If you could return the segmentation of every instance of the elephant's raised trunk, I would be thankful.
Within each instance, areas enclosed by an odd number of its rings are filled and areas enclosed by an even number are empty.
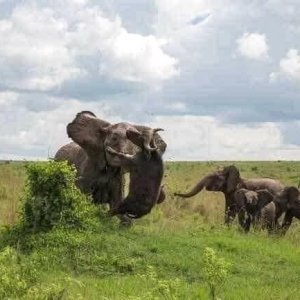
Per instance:
[[[207,177],[205,177],[193,187],[192,190],[186,193],[176,193],[173,195],[181,197],[186,198],[192,197],[199,193],[206,185],[207,179]]]

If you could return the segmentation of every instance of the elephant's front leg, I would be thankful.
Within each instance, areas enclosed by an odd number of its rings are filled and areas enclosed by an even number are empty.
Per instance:
[[[110,213],[111,215],[115,215],[119,218],[121,225],[128,226],[132,225],[132,219],[128,217],[124,212],[118,211],[123,201],[124,195],[125,181],[124,176],[121,170],[110,180],[109,186],[110,196],[109,206],[110,208]]]
[[[110,197],[109,203],[110,209],[112,209],[116,207],[122,202],[124,191],[124,177],[121,170],[119,170],[109,177],[111,177],[108,184],[109,194],[109,199]]]
[[[246,210],[242,209],[238,212],[238,220],[240,225],[244,230],[245,222],[245,211]]]
[[[234,220],[236,215],[236,211],[234,206],[226,206],[225,209],[225,223],[226,225],[230,225],[233,221]]]
[[[230,225],[234,219],[236,215],[236,204],[234,200],[233,199],[233,194],[231,195],[226,194],[225,197],[225,223],[226,225]]]
[[[280,229],[280,233],[283,235],[285,235],[290,226],[292,222],[292,220],[294,216],[290,211],[287,211],[286,213]]]

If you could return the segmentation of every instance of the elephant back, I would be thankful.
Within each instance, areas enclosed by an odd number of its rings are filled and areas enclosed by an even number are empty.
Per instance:
[[[70,165],[74,165],[77,170],[79,170],[80,166],[81,166],[83,161],[86,160],[87,156],[86,152],[77,144],[73,142],[70,143],[65,145],[60,148],[55,155],[54,160],[57,161],[67,161]]]

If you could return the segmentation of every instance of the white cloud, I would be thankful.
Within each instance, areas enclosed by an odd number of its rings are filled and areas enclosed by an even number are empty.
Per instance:
[[[32,6],[27,5],[16,7],[9,19],[0,21],[0,71],[3,75],[3,82],[9,87],[30,90],[49,90],[58,86],[65,81],[76,77],[80,74],[80,70],[76,65],[67,45],[66,37],[67,23],[63,20],[56,19],[52,10],[48,9],[38,9]]]
[[[272,83],[276,83],[277,82],[281,79],[287,79],[296,81],[300,81],[300,55],[298,50],[293,48],[289,49],[285,56],[280,60],[279,65],[279,70],[274,72],[270,73],[269,77],[269,81]]]
[[[11,108],[17,101],[18,97],[18,94],[10,91],[2,91],[4,92],[0,92],[0,111],[4,111]]]
[[[296,159],[300,154],[300,146],[285,144],[283,140],[282,125],[269,122],[265,122],[254,124],[228,124],[220,122],[216,118],[208,116],[175,115],[171,116],[154,116],[147,125],[154,127],[161,127],[165,130],[161,134],[169,146],[165,155],[165,160],[263,160]],[[30,111],[19,105],[18,101],[11,101],[7,111],[0,111],[0,158],[15,159],[47,158],[48,154],[52,157],[60,146],[70,141],[66,134],[66,126],[74,117],[79,110],[92,110],[97,116],[113,123],[124,121],[124,117],[120,116],[113,108],[106,104],[100,105],[96,102],[83,103],[75,99],[60,99],[60,104],[50,111]],[[0,99],[15,99],[16,94],[2,93]]]
[[[281,131],[278,124],[267,122],[254,125],[238,124],[225,124],[212,117],[186,115],[184,116],[157,116],[149,125],[156,127],[163,127],[165,131],[161,133],[169,145],[165,157],[168,160],[265,160],[273,160],[295,158],[300,154],[300,147],[293,145],[284,145]]]
[[[127,81],[144,82],[166,80],[178,74],[176,59],[168,55],[163,51],[163,47],[166,42],[165,40],[159,39],[152,35],[144,36],[138,34],[130,33],[123,27],[120,19],[110,20],[104,17],[98,9],[92,10],[84,10],[79,15],[79,20],[76,30],[72,36],[72,45],[77,52],[82,55],[100,55],[101,59],[98,60],[100,65],[100,73],[107,74],[115,78]]]
[[[244,33],[243,36],[237,39],[237,50],[239,54],[248,58],[251,59],[259,60],[264,59],[268,57],[268,52],[269,48],[267,44],[266,37],[264,34],[256,33]]]
[[[300,80],[300,58],[299,51],[296,49],[290,49],[287,53],[285,57],[280,60],[280,72],[281,72],[286,75],[290,78],[293,79]]]
[[[112,122],[125,121],[143,124],[156,116],[150,125],[167,129],[162,133],[168,144],[167,159],[297,159],[300,155],[294,122],[299,118],[299,89],[282,78],[298,79],[299,61],[299,26],[298,18],[300,6],[296,0],[268,0],[265,4],[258,1],[198,0],[135,0],[111,1],[66,0],[17,0],[1,2],[0,23],[0,89],[8,89],[0,94],[0,158],[10,154],[14,157],[46,157],[50,145],[50,155],[54,154],[58,147],[69,140],[64,129],[79,110],[91,110]],[[275,59],[268,59],[268,63],[248,64],[243,57],[262,61],[268,57],[272,45],[272,58],[283,59],[276,65]],[[265,78],[271,71],[270,80],[278,84],[270,86]],[[278,125],[281,121],[291,125],[284,129]],[[231,55],[233,51],[240,55],[234,59]],[[291,46],[296,49],[285,54]],[[236,37],[240,37],[241,51]],[[140,82],[150,84],[150,89]]]
[[[75,116],[77,112],[84,110],[92,110],[98,117],[109,120],[121,120],[116,113],[112,119],[109,105],[104,104],[100,105],[95,102],[84,103],[74,99],[60,99],[59,105],[50,111],[29,111],[24,106],[20,105],[21,99],[18,101],[10,101],[10,105],[4,110],[0,110],[0,158],[9,159],[8,154],[10,153],[12,158],[17,157],[19,159],[31,157],[47,158],[48,155],[53,156],[60,146],[71,141],[67,136],[66,131],[66,126]],[[8,97],[2,93],[0,99]]]
[[[59,88],[65,82],[90,73],[94,76],[95,80],[100,80],[101,76],[107,76],[120,80],[149,83],[166,80],[178,74],[177,60],[164,52],[163,47],[166,41],[151,35],[145,36],[128,32],[118,17],[113,20],[106,18],[98,6],[90,6],[87,1],[63,1],[64,8],[56,1],[42,5],[36,1],[26,1],[22,4],[17,4],[8,18],[0,20],[0,71],[3,75],[3,84],[10,88],[47,91]],[[94,63],[90,64],[83,63],[88,59]],[[95,64],[97,72],[95,73]]]

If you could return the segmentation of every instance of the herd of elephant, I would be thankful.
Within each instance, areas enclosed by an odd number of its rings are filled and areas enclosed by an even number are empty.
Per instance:
[[[230,224],[237,214],[240,226],[247,232],[249,231],[251,226],[259,226],[266,229],[271,233],[278,233],[285,234],[291,224],[294,217],[300,219],[300,192],[298,188],[293,186],[284,186],[277,180],[269,178],[261,178],[249,179],[241,178],[239,170],[235,166],[231,165],[207,175],[202,179],[192,188],[190,192],[184,193],[176,193],[175,195],[186,198],[192,197],[198,193],[204,188],[209,191],[215,191],[222,192],[225,197],[225,223]],[[279,218],[284,215],[283,221],[279,225]]]
[[[95,114],[89,111],[83,111],[78,113],[72,122],[67,125],[67,134],[74,141],[63,146],[56,152],[55,161],[65,160],[76,167],[77,175],[76,184],[82,192],[91,196],[94,203],[99,204],[109,204],[109,215],[118,216],[122,224],[131,224],[132,220],[148,214],[156,204],[162,203],[165,199],[165,195],[162,183],[164,172],[164,166],[162,157],[166,149],[167,145],[158,133],[162,129],[130,124],[125,122],[113,124],[97,118]],[[194,196],[204,188],[209,191],[218,191],[223,193],[225,197],[225,223],[230,224],[237,214],[239,223],[245,231],[249,231],[251,225],[261,224],[271,232],[279,231],[285,233],[292,221],[293,217],[300,219],[300,191],[295,187],[284,187],[279,181],[268,178],[250,179],[241,179],[239,171],[235,166],[229,166],[209,174],[199,181],[189,193],[176,193],[177,196],[186,198]],[[124,189],[124,176],[125,172],[129,172],[129,188],[127,196],[123,197]],[[285,213],[284,218],[280,226],[278,220]]]

